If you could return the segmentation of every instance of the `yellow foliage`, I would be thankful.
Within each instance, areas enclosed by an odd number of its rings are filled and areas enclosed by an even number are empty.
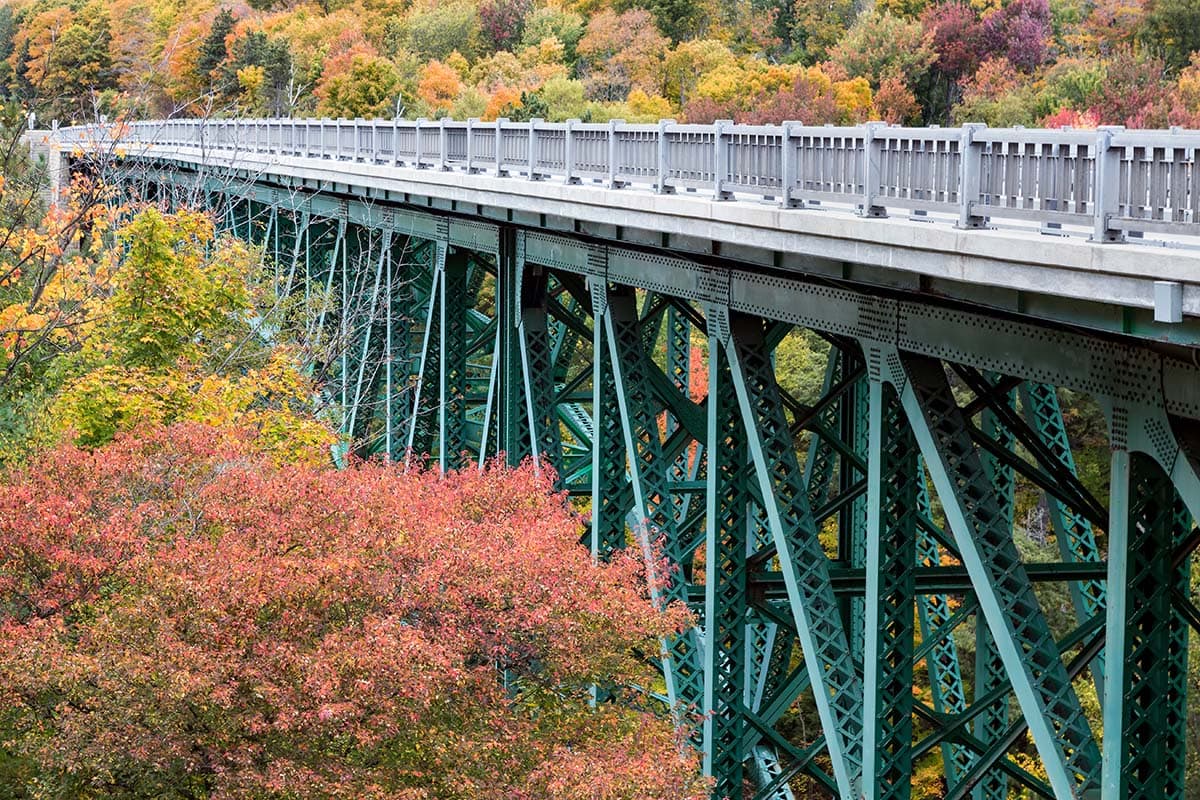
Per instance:
[[[631,121],[646,120],[657,120],[670,116],[672,110],[670,104],[665,98],[655,95],[649,95],[640,89],[634,89],[629,94],[626,102],[631,112]]]
[[[838,81],[833,84],[837,107],[843,118],[843,122],[849,124],[856,124],[866,121],[872,114],[873,94],[869,81],[860,76],[846,81]]]
[[[696,87],[696,95],[719,102],[726,102],[735,98],[782,91],[791,87],[800,68],[793,65],[768,64],[758,59],[746,58],[736,62],[723,62],[702,77]],[[819,79],[828,83],[829,78],[816,68]]]
[[[460,79],[465,79],[469,73],[470,67],[468,60],[457,50],[453,50],[447,57],[444,63],[455,71],[458,75]]]
[[[543,39],[537,44],[522,49],[518,54],[518,59],[522,65],[529,69],[548,64],[561,65],[565,56],[565,45],[556,37],[548,37]]]

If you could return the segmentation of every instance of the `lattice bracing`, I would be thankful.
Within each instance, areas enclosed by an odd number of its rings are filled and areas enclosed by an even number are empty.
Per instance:
[[[819,688],[815,696],[840,793],[850,796],[857,792],[862,779],[862,684],[854,665],[847,634],[830,581],[828,560],[819,539],[779,391],[769,353],[763,342],[762,321],[738,315],[731,317],[732,336],[727,348],[760,488],[813,685]]]
[[[1055,790],[1072,797],[1099,786],[1099,751],[1056,644],[1013,541],[1011,529],[996,497],[991,478],[970,438],[967,425],[953,395],[941,363],[927,358],[903,357],[907,383],[904,408],[913,425],[960,550],[1004,664]]]

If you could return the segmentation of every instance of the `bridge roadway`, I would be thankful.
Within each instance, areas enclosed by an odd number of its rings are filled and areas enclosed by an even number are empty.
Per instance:
[[[52,175],[89,170],[136,199],[211,208],[224,230],[264,247],[283,291],[307,299],[318,371],[353,452],[402,460],[427,452],[440,468],[463,468],[500,453],[554,467],[561,487],[591,512],[584,538],[599,559],[625,545],[658,539],[678,571],[663,597],[690,603],[699,624],[661,646],[662,685],[652,688],[702,747],[717,797],[789,798],[811,789],[844,798],[907,798],[919,764],[941,769],[950,798],[1004,799],[1011,788],[1053,798],[1180,798],[1195,796],[1186,768],[1200,750],[1186,668],[1200,620],[1190,573],[1200,499],[1200,132],[809,127],[300,120],[154,121],[33,133],[49,150]],[[1107,493],[1080,478],[1059,402],[1102,408],[1112,455]],[[823,387],[815,392],[796,381],[797,353],[827,354]],[[1017,548],[1027,529],[1047,533],[1057,555],[1030,560]],[[1041,496],[1036,509],[1017,512],[1017,490]],[[799,713],[820,732],[796,734]]]

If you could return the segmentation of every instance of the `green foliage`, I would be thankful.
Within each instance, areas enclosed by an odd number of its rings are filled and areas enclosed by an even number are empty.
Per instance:
[[[535,46],[544,39],[555,38],[564,45],[564,62],[572,66],[576,57],[576,48],[583,35],[585,27],[584,18],[579,14],[563,8],[549,5],[535,9],[526,19],[521,41],[523,47]]]
[[[874,88],[878,88],[885,78],[898,77],[909,87],[915,87],[938,57],[932,47],[930,37],[919,22],[906,20],[883,11],[861,16],[831,52],[829,57],[851,77],[861,76],[867,78]]]
[[[1177,70],[1186,66],[1192,53],[1200,50],[1200,4],[1192,0],[1147,0],[1143,39],[1151,49],[1161,55],[1169,68]]]
[[[405,48],[414,53],[423,60],[444,60],[453,52],[457,51],[472,59],[480,53],[481,43],[480,21],[477,7],[467,0],[452,0],[451,2],[434,4],[416,9],[405,21],[399,40]]]
[[[795,43],[796,56],[802,63],[809,64],[825,59],[855,21],[856,7],[854,0],[797,0],[792,4],[793,18],[792,37]]]
[[[211,28],[200,47],[199,56],[196,63],[197,73],[202,82],[207,81],[224,61],[227,55],[226,38],[232,33],[235,23],[234,16],[228,8],[222,8],[213,21]]]

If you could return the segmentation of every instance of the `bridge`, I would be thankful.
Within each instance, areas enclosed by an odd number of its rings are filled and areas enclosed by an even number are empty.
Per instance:
[[[548,123],[264,119],[148,122],[38,132],[56,176],[91,168],[136,199],[212,209],[225,230],[265,248],[286,291],[318,307],[313,334],[341,344],[323,368],[351,450],[401,461],[425,453],[442,469],[469,468],[497,455],[553,467],[560,487],[589,514],[585,539],[597,558],[658,540],[676,572],[661,597],[690,604],[698,626],[661,645],[662,685],[649,688],[693,730],[718,797],[793,798],[800,790],[844,798],[909,798],[915,763],[939,762],[948,797],[1142,798],[1188,797],[1188,679],[1188,660],[1200,623],[1191,577],[1200,484],[1200,132],[1170,131],[778,126]],[[1104,409],[1111,455],[1107,497],[1081,480],[1061,407],[1063,392]],[[1037,489],[1058,554],[1048,563],[1021,557],[1016,487]],[[823,389],[803,397],[786,359],[797,338],[825,359]],[[781,730],[789,708],[813,709],[820,731]],[[973,637],[976,662],[965,664],[958,649]]]

